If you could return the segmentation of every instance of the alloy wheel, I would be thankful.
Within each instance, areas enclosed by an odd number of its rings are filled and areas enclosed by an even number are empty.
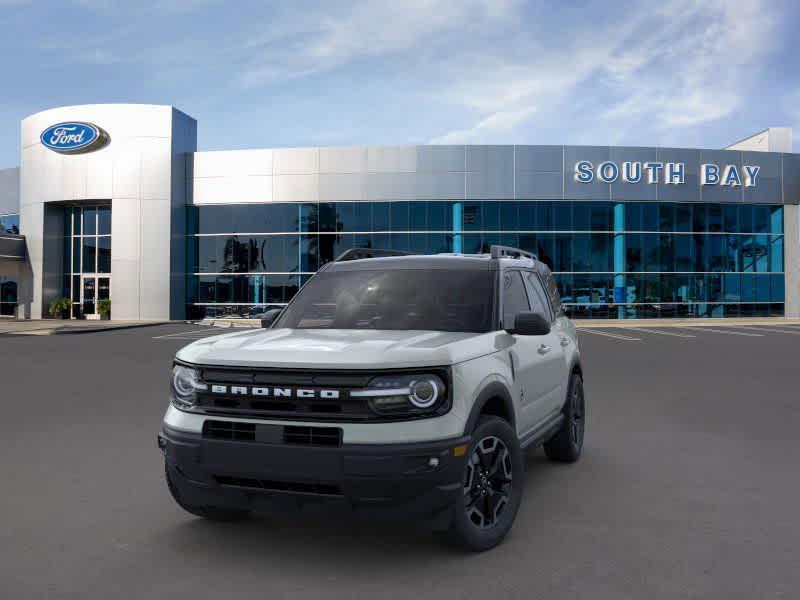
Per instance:
[[[466,468],[466,473],[463,491],[467,519],[480,529],[490,528],[496,525],[503,511],[509,503],[511,497],[512,475],[512,466],[511,455],[505,443],[496,436],[489,436],[482,439],[476,444]]]

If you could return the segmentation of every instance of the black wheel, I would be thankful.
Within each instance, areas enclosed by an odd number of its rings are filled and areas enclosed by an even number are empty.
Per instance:
[[[501,542],[511,528],[521,501],[524,477],[524,463],[516,434],[508,422],[497,417],[481,417],[473,434],[464,473],[463,492],[456,501],[449,535],[450,539],[463,548],[473,551],[488,550]]]
[[[585,401],[582,377],[574,372],[570,379],[567,398],[563,410],[564,420],[560,429],[551,439],[544,444],[545,453],[549,459],[561,462],[574,462],[578,460],[581,454],[584,439],[585,427]]]
[[[220,521],[236,521],[248,518],[250,513],[246,510],[228,509],[211,506],[195,506],[187,503],[182,499],[178,490],[172,480],[169,468],[165,465],[165,476],[168,488],[174,500],[184,510],[196,516],[211,520]]]

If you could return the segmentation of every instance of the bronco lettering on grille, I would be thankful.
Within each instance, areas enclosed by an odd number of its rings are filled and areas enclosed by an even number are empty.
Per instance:
[[[211,386],[211,392],[215,394],[238,395],[246,395],[263,397],[300,398],[340,399],[340,394],[339,390],[284,387],[261,387],[239,386],[232,386],[213,384]]]

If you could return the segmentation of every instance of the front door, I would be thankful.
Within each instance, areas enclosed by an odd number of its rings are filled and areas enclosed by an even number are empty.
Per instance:
[[[557,336],[554,332],[541,336],[513,335],[514,343],[509,349],[510,358],[514,366],[514,393],[518,399],[520,410],[518,417],[518,434],[523,435],[541,423],[550,413],[554,396],[561,393],[561,380],[563,372],[563,352]],[[508,271],[503,274],[503,326],[507,329],[512,327],[515,315],[521,312],[528,312],[536,308],[536,302],[530,300],[520,271]]]

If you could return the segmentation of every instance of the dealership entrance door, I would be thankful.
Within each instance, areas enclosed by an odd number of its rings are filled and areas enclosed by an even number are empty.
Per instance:
[[[102,312],[101,308],[102,302],[110,300],[110,276],[106,275],[101,276],[81,274],[80,296],[79,301],[82,316],[98,314]]]
[[[65,262],[64,295],[72,301],[71,318],[84,318],[104,312],[101,308],[108,308],[107,302],[110,301],[111,271],[111,205],[87,205],[66,207],[64,232],[65,236]]]

